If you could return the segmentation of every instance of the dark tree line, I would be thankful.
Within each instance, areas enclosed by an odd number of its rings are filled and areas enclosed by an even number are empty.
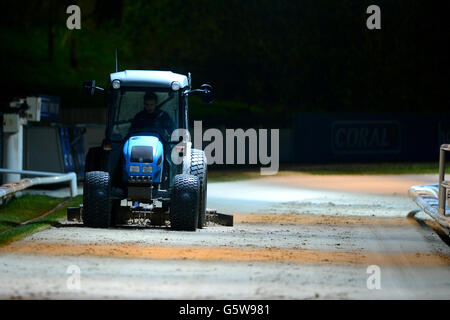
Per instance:
[[[47,43],[48,59],[55,61],[54,51],[59,43],[66,43],[70,58],[64,66],[55,67],[55,72],[64,72],[77,78],[94,76],[98,79],[104,79],[108,70],[100,64],[106,60],[112,65],[113,48],[118,48],[121,68],[167,69],[184,73],[193,72],[195,85],[201,79],[213,83],[218,99],[243,102],[261,106],[267,110],[283,108],[288,111],[316,111],[431,112],[446,111],[449,105],[447,90],[449,76],[448,67],[449,53],[446,47],[449,39],[449,29],[446,17],[449,5],[445,1],[403,0],[380,0],[375,3],[381,7],[383,29],[370,31],[366,27],[366,8],[373,3],[365,0],[306,0],[300,1],[276,0],[160,0],[66,1],[48,0],[44,1],[10,1],[1,4],[4,19],[0,22],[3,34],[12,30],[19,35],[28,33],[33,28],[47,28],[48,32],[42,34],[42,42]],[[77,3],[82,9],[82,29],[78,34],[65,31],[66,6]],[[13,72],[12,57],[8,56],[8,50],[2,50],[1,69]],[[31,47],[29,52],[23,52],[26,62],[38,64]],[[13,78],[11,86],[20,86],[27,76]],[[41,90],[49,86],[43,74]],[[2,47],[7,48],[10,44],[2,40]],[[75,83],[66,84],[68,92]],[[19,37],[15,41],[28,41]]]

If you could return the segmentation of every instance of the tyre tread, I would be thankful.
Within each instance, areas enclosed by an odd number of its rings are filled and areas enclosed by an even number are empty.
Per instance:
[[[199,188],[199,178],[193,175],[183,174],[179,174],[175,176],[174,183],[172,201],[171,200],[170,218],[171,228],[175,230],[195,231],[198,224]]]
[[[86,226],[97,228],[108,228],[111,224],[111,189],[109,173],[101,171],[91,171],[86,173],[85,177],[83,195],[83,221]]]

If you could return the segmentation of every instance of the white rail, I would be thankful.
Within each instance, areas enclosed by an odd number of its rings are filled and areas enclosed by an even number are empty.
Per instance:
[[[409,194],[410,196],[422,210],[434,219],[440,224],[450,230],[450,216],[440,214],[439,209],[439,199],[438,192],[439,188],[438,184],[433,184],[431,185],[422,185],[414,186],[409,189]]]
[[[77,188],[77,177],[74,172],[64,173],[45,172],[39,171],[32,171],[22,170],[6,169],[0,168],[0,173],[12,173],[29,175],[42,176],[34,178],[27,178],[20,180],[11,182],[0,186],[0,198],[2,198],[9,195],[35,185],[48,184],[52,184],[66,182],[70,182],[70,193],[71,197],[75,197],[78,193]]]

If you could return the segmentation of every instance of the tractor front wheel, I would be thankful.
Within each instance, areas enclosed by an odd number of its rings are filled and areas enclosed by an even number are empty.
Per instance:
[[[93,171],[89,172],[86,172],[83,190],[83,212],[82,217],[85,226],[97,228],[107,228],[111,226],[111,185],[109,173],[101,171]]]
[[[175,230],[194,231],[196,230],[198,223],[200,182],[197,176],[185,174],[179,174],[174,177],[173,195],[172,195],[170,213],[170,218],[171,228]]]

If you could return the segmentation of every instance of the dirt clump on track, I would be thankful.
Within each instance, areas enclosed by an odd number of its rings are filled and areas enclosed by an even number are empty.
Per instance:
[[[412,265],[422,266],[433,265],[450,265],[450,256],[428,253],[389,253],[369,252],[316,250],[295,248],[289,249],[272,247],[264,248],[240,248],[218,247],[195,247],[161,246],[133,244],[115,244],[93,243],[74,244],[56,243],[36,243],[24,241],[0,248],[0,253],[28,254],[78,256],[93,256],[106,257],[175,260],[187,260],[227,261],[240,262],[249,261],[272,262],[288,262],[306,264],[327,264],[331,263],[340,265],[376,263],[382,265],[401,265],[405,259]]]
[[[377,194],[402,194],[406,195],[407,191],[411,186],[426,183],[435,183],[437,180],[437,175],[433,174],[413,174],[391,175],[387,174],[371,175],[315,175],[304,173],[286,171],[274,176],[270,176],[266,178],[262,179],[261,183],[269,184],[273,183],[288,186],[321,190],[334,190],[338,191]]]
[[[245,215],[239,214],[234,216],[234,223],[257,224],[284,224],[307,225],[356,225],[354,226],[369,225],[396,226],[405,226],[417,223],[413,218],[394,217],[396,218],[382,217],[350,216],[310,215],[288,214],[281,214],[277,215],[273,214],[253,214]],[[429,222],[438,225],[434,221]]]

